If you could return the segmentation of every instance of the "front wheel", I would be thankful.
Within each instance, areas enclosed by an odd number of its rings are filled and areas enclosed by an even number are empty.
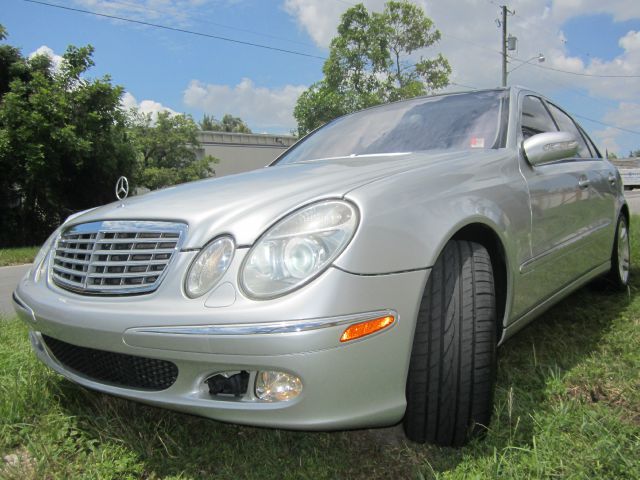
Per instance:
[[[614,286],[619,289],[626,289],[629,282],[630,266],[630,245],[629,226],[625,215],[621,214],[618,219],[611,259],[611,269],[609,273],[609,279]]]
[[[409,439],[421,443],[426,441],[444,446],[457,446],[465,444],[472,435],[485,430],[489,423],[493,407],[493,391],[496,367],[496,312],[493,271],[489,254],[483,246],[470,241],[451,241],[445,248],[433,267],[422,298],[415,331],[406,390],[407,407],[404,420],[405,433]]]

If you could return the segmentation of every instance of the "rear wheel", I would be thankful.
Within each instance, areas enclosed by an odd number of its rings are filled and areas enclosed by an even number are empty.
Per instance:
[[[489,422],[493,407],[493,390],[496,366],[496,314],[494,284],[492,265],[487,250],[477,243],[466,241],[451,241],[445,248],[433,267],[422,298],[414,338],[406,390],[407,406],[404,422],[407,438],[420,443],[427,441],[445,446],[464,445],[473,434],[483,431]]]
[[[621,214],[618,219],[611,260],[611,269],[608,276],[610,281],[616,288],[623,289],[627,287],[629,281],[630,265],[630,247],[629,226],[625,215]]]

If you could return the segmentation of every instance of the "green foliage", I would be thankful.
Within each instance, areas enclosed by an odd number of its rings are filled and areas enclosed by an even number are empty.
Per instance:
[[[640,149],[637,150],[631,151],[630,150],[629,157],[632,158],[640,157]]]
[[[152,115],[133,111],[130,120],[130,132],[137,156],[137,169],[135,179],[135,184],[152,190],[176,184],[195,180],[211,176],[215,173],[211,165],[218,160],[210,156],[198,158],[197,149],[199,145],[197,135],[199,130],[198,126],[189,115],[173,115],[168,112],[160,112],[155,119]]]
[[[202,119],[198,124],[201,130],[206,131],[212,131],[218,127],[218,123],[214,116],[212,115],[210,116],[206,114],[204,114]]]
[[[298,132],[303,135],[338,116],[381,103],[414,97],[434,91],[447,85],[451,69],[447,60],[440,54],[433,58],[414,57],[417,51],[434,46],[440,39],[440,33],[421,8],[407,1],[387,1],[383,13],[369,12],[363,4],[358,4],[350,8],[343,14],[337,30],[337,36],[331,41],[329,57],[323,67],[324,78],[313,85],[300,96],[294,110],[294,116],[298,123]]]
[[[43,241],[49,233],[71,213],[113,200],[113,186],[119,175],[132,175],[134,163],[134,151],[128,138],[125,116],[120,107],[121,87],[113,86],[108,76],[97,79],[88,79],[83,76],[92,65],[93,47],[68,47],[59,70],[55,71],[48,56],[38,56],[26,60],[18,50],[8,46],[0,46],[0,181],[0,245],[24,245]]]
[[[614,152],[610,152],[606,151],[607,159],[616,159],[618,158],[616,154]]]
[[[152,189],[210,176],[214,173],[211,166],[216,160],[211,157],[198,158],[197,124],[188,116],[160,114],[156,120],[134,111],[129,117],[121,108],[122,87],[112,85],[110,78],[88,79],[85,74],[93,66],[92,47],[68,47],[59,69],[55,70],[49,57],[42,55],[27,60],[16,47],[0,44],[0,188],[0,246],[24,245],[42,242],[69,214],[114,200],[113,188],[118,177],[124,175],[131,179],[131,183]],[[230,131],[240,131],[247,126],[239,119],[226,114],[221,124]],[[0,39],[6,38],[6,30],[0,25]]]
[[[240,117],[235,117],[229,114],[225,114],[219,122],[213,115],[211,116],[205,114],[199,124],[201,130],[206,131],[215,131],[237,133],[252,133],[251,129],[248,126]]]
[[[20,247],[16,248],[0,249],[0,267],[30,263],[32,263],[40,248],[36,246],[31,247]]]

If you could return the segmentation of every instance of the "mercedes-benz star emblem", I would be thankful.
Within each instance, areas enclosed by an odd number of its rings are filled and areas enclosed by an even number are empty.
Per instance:
[[[118,200],[123,200],[128,197],[129,189],[129,184],[128,180],[125,176],[121,176],[117,181],[115,189],[115,193]]]

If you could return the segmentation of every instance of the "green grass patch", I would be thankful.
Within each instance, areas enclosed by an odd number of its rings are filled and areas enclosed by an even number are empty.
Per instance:
[[[6,266],[17,265],[28,263],[32,263],[40,247],[21,247],[19,248],[10,248],[0,249],[0,267]]]
[[[42,366],[30,351],[26,328],[13,318],[3,322],[0,332],[0,455],[0,479],[57,478],[238,479],[343,479],[436,478],[448,479],[527,478],[640,479],[640,269],[634,268],[629,293],[614,293],[588,285],[537,320],[500,349],[494,416],[486,437],[458,450],[408,443],[402,437],[400,428],[327,433],[309,433],[241,427],[150,407],[90,391],[75,385]],[[639,231],[633,236],[634,252],[639,252]],[[640,255],[634,255],[635,264],[640,265]]]

